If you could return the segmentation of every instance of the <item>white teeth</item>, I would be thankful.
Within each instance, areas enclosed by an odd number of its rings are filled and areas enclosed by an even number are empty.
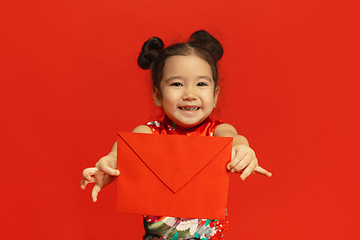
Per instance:
[[[191,111],[195,111],[199,109],[199,107],[180,107],[181,110]]]

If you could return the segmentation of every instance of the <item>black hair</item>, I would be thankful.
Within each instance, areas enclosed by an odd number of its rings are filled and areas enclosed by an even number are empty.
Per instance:
[[[186,56],[193,53],[208,62],[212,70],[213,78],[216,87],[218,84],[219,77],[217,63],[221,58],[223,54],[223,48],[219,41],[206,31],[203,29],[192,34],[187,42],[174,44],[165,48],[162,40],[157,37],[153,37],[147,40],[144,44],[138,58],[138,65],[143,69],[151,69],[151,74],[154,88],[157,88],[160,92],[160,84],[163,74],[163,68],[168,57],[179,55]]]

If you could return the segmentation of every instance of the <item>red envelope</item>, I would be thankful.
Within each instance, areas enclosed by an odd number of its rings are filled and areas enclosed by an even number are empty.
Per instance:
[[[229,173],[226,168],[231,159],[232,138],[226,137],[214,137],[167,135],[132,133],[118,133],[118,154],[117,168],[121,171],[117,181],[117,192],[116,209],[120,212],[159,216],[168,216],[190,218],[225,219],[225,210],[227,202],[229,179]]]

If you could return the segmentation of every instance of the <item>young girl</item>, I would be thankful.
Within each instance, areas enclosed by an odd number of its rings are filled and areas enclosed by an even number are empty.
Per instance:
[[[243,181],[253,172],[270,177],[271,173],[260,167],[254,152],[250,147],[246,138],[238,134],[233,126],[218,120],[214,120],[209,117],[216,105],[220,89],[218,85],[218,74],[217,63],[223,55],[223,49],[220,43],[206,31],[201,30],[192,34],[188,42],[175,44],[164,49],[164,45],[161,39],[154,37],[146,41],[138,58],[138,65],[143,69],[151,69],[153,85],[152,92],[155,104],[162,109],[165,114],[163,121],[154,121],[137,127],[132,131],[137,133],[183,135],[217,136],[222,137],[233,137],[233,144],[231,161],[226,168],[233,173],[241,173],[240,177]],[[223,239],[222,233],[227,229],[227,220],[214,220],[181,218],[162,216],[144,216],[145,234],[142,239]],[[99,160],[93,168],[88,168],[83,171],[83,177],[80,188],[84,189],[88,183],[96,182],[92,192],[92,199],[96,203],[99,191],[114,180],[121,173],[116,169],[117,161],[117,143],[115,143],[110,153]]]

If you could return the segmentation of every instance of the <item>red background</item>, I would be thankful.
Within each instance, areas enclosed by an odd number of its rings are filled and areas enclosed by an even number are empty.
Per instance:
[[[110,149],[116,138],[116,131],[131,131],[134,127],[151,119],[154,108],[151,98],[149,73],[136,66],[136,59],[143,42],[153,36],[161,37],[167,44],[188,38],[195,30],[206,29],[224,45],[225,54],[220,64],[222,94],[220,98],[218,116],[236,127],[238,132],[246,136],[255,150],[262,166],[274,173],[272,179],[254,175],[242,183],[235,174],[231,179],[229,198],[229,229],[225,239],[344,239],[357,237],[359,209],[358,149],[359,135],[359,45],[357,7],[349,1],[260,1],[203,1],[135,1],[56,0],[52,1],[3,1],[0,10],[1,148],[1,190],[0,205],[3,222],[0,226],[4,239],[24,239],[32,236],[41,239],[140,239],[143,233],[141,216],[123,214],[115,212],[115,183],[102,191],[97,204],[91,202],[89,188],[82,192],[79,187],[82,169],[91,166]]]

